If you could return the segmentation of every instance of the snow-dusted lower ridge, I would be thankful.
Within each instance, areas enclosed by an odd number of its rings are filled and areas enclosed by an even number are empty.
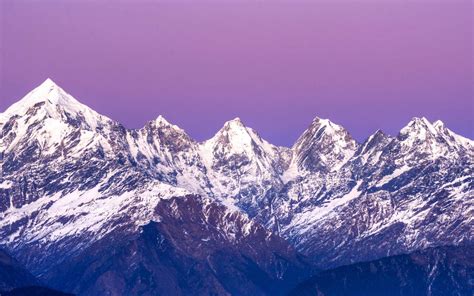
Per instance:
[[[268,231],[280,235],[322,267],[332,266],[440,245],[470,243],[474,242],[474,141],[453,133],[439,121],[432,124],[424,118],[415,118],[393,138],[378,130],[363,143],[357,143],[344,128],[326,119],[316,118],[291,148],[274,146],[263,139],[252,129],[247,127],[237,118],[228,122],[210,139],[201,143],[194,140],[181,129],[160,116],[141,129],[131,130],[83,105],[51,81],[49,79],[0,115],[0,243],[23,263],[40,274],[58,258],[71,256],[117,231],[133,232],[151,221],[158,221],[155,210],[162,200],[193,194],[222,205],[266,227]]]

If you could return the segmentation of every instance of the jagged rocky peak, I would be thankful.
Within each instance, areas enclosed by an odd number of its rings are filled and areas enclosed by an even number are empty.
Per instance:
[[[309,145],[320,144],[330,144],[337,145],[338,147],[351,149],[355,148],[357,143],[347,131],[341,126],[332,122],[328,119],[323,119],[316,117],[308,128],[303,134],[297,141],[294,146],[296,150],[300,149],[304,149],[304,146]]]
[[[213,138],[214,139],[223,144],[229,144],[236,147],[234,148],[244,148],[244,146],[251,144],[252,140],[249,129],[244,125],[240,118],[238,117],[226,122],[223,127],[219,130]]]
[[[356,155],[368,155],[365,157],[367,157],[371,154],[378,152],[379,152],[394,138],[386,134],[381,130],[380,129],[366,139],[363,144],[362,143],[356,153]]]
[[[178,130],[183,130],[176,125],[170,123],[164,116],[160,115],[156,118],[156,119],[149,122],[148,124],[152,125],[159,128],[170,128]]]
[[[293,146],[293,162],[301,169],[312,171],[333,171],[339,169],[354,153],[357,150],[358,144],[347,131],[341,126],[334,123],[327,119],[323,119],[316,117],[311,124]]]
[[[19,158],[23,157],[25,162],[31,162],[39,157],[48,155],[65,156],[78,155],[86,150],[90,150],[102,152],[111,152],[118,149],[119,144],[125,137],[125,128],[118,123],[100,114],[78,101],[51,80],[48,79],[41,84],[16,103],[10,106],[4,113],[0,114],[0,131],[2,135],[0,149],[7,153],[11,153],[10,157]]]
[[[205,150],[212,150],[218,153],[222,153],[230,155],[241,154],[245,154],[247,155],[257,153],[257,154],[268,153],[273,154],[275,147],[264,140],[252,129],[245,126],[241,119],[237,117],[232,120],[226,122],[222,128],[215,134],[215,136],[204,143]]]
[[[245,126],[238,117],[225,123],[223,127],[210,139],[200,144],[200,152],[201,158],[209,173],[214,183],[214,188],[219,191],[221,195],[247,196],[249,200],[257,195],[255,192],[264,192],[263,186],[269,186],[270,183],[279,182],[278,174],[281,170],[281,161],[279,148],[262,139],[254,130]],[[262,179],[261,183],[255,183],[256,178]]]
[[[159,115],[156,119],[149,122],[146,125],[141,131],[145,136],[146,140],[149,144],[154,144],[158,150],[160,146],[165,147],[172,152],[176,152],[184,150],[189,148],[196,143],[185,131],[176,125],[172,124],[161,115]]]
[[[444,122],[440,121],[442,120],[438,120],[433,123],[434,128],[446,139],[447,143],[448,142],[452,145],[454,144],[468,150],[471,150],[471,153],[474,153],[474,141],[459,135],[455,133],[445,126]]]
[[[403,138],[407,136],[415,136],[424,141],[428,136],[436,136],[438,133],[438,131],[433,124],[432,124],[424,117],[419,118],[415,116],[405,127],[400,130],[400,136]]]
[[[245,126],[241,119],[239,117],[235,117],[234,119],[227,121],[224,125],[225,128],[237,128],[235,127],[241,128],[245,128]]]
[[[8,109],[17,110],[20,108],[12,108],[14,107],[29,107],[29,105],[33,105],[41,102],[48,103],[54,105],[80,104],[74,98],[68,96],[63,89],[59,87],[56,83],[49,78],[47,78],[44,82],[30,92],[22,99],[11,107]]]
[[[161,115],[160,115],[155,119],[150,121],[145,125],[145,129],[150,130],[157,131],[159,131],[154,134],[161,134],[159,135],[170,134],[180,134],[184,135],[188,138],[191,139],[183,129],[176,125],[171,123]]]
[[[443,156],[444,157],[452,157],[453,153],[457,153],[464,150],[473,150],[473,141],[456,134],[447,128],[441,120],[437,120],[432,124],[424,117],[421,118],[415,117],[403,128],[402,128],[397,138],[402,146],[409,150],[415,150],[419,152],[427,153],[433,157]]]
[[[391,137],[383,132],[382,130],[378,129],[375,133],[370,136],[369,137],[365,142],[368,146],[370,146],[378,143],[387,139],[390,139]]]

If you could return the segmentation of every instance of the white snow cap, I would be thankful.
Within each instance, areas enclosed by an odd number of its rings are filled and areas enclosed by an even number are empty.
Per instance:
[[[226,122],[225,121],[224,127],[236,128],[245,128],[245,126],[242,121],[239,117],[237,117],[233,119]]]
[[[48,103],[54,105],[60,105],[66,107],[83,106],[81,103],[68,94],[53,81],[49,77],[46,80],[20,100],[9,107],[4,113],[12,115],[15,114],[21,114],[29,108],[34,105],[40,102]]]
[[[148,124],[151,124],[158,128],[162,128],[171,129],[182,132],[182,133],[186,133],[183,129],[178,126],[171,123],[163,116],[161,115],[159,115],[156,119],[149,122]]]
[[[414,131],[419,132],[423,132],[428,131],[432,134],[437,134],[438,131],[435,128],[428,120],[428,119],[424,117],[418,118],[420,117],[413,117],[411,121],[403,128],[401,129],[400,133],[404,134],[413,132]]]
[[[46,111],[52,118],[61,119],[62,117],[57,106],[60,106],[62,110],[66,110],[69,114],[81,114],[85,119],[88,125],[94,128],[97,126],[99,121],[107,121],[111,120],[104,116],[99,114],[87,106],[81,103],[61,88],[52,79],[48,78],[46,80],[20,100],[9,107],[4,113],[0,114],[0,123],[7,120],[14,115],[18,115],[22,116],[26,114],[30,108],[39,103],[44,103],[44,107]]]
[[[153,121],[152,122],[157,126],[162,126],[173,127],[178,128],[178,127],[172,124],[166,119],[161,115],[160,115]]]
[[[335,123],[328,119],[324,119],[319,117],[315,117],[312,122],[310,126],[300,138],[301,138],[306,135],[305,134],[311,130],[313,131],[313,136],[317,135],[320,132],[318,131],[324,128],[324,134],[332,136],[340,136],[344,134],[348,133],[344,127]]]
[[[344,128],[342,126],[335,123],[328,119],[321,118],[319,117],[315,117],[312,122],[311,125],[312,126],[317,126],[329,128],[336,131],[340,130],[344,130]]]

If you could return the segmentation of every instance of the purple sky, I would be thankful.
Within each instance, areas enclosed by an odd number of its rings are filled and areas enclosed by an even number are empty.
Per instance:
[[[238,116],[272,143],[290,146],[316,115],[327,118],[346,127],[359,141],[379,128],[394,135],[414,116],[425,116],[432,121],[440,119],[456,132],[474,139],[473,52],[473,30],[472,1],[427,1],[401,0],[361,1],[354,0],[314,1],[120,1],[24,1],[0,0],[1,21],[0,50],[0,112],[49,77],[85,104],[129,127],[138,127],[161,114],[199,140],[209,138],[228,120]]]

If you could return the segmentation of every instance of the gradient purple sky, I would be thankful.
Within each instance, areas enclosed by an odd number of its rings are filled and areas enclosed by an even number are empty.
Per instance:
[[[344,0],[326,1],[119,1],[25,1],[0,0],[1,17],[0,51],[0,112],[49,77],[83,103],[131,128],[140,127],[160,114],[181,127],[198,140],[209,138],[227,121],[237,116],[272,143],[290,146],[316,116],[327,118],[346,127],[356,139],[362,140],[379,128],[390,134],[395,134],[414,116],[425,116],[432,121],[440,119],[456,132],[474,139],[473,52],[473,28],[472,1],[383,0],[379,1]]]

